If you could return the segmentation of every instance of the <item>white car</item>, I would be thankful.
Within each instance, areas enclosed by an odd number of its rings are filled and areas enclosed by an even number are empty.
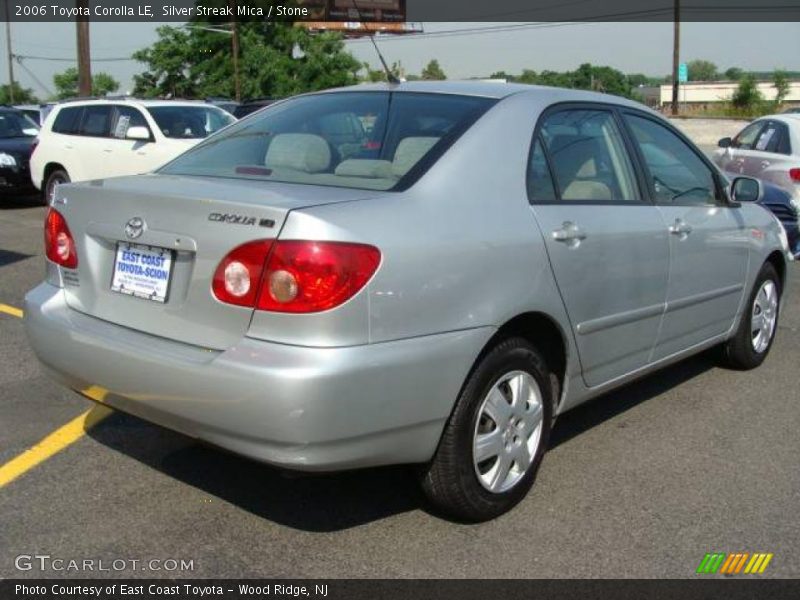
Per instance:
[[[102,99],[66,102],[58,105],[47,116],[31,159],[31,177],[34,185],[45,192],[45,197],[49,200],[57,184],[73,181],[82,181],[145,173],[165,164],[202,139],[235,121],[234,117],[220,108],[201,102],[122,99],[118,100]]]
[[[723,138],[719,140],[719,147],[712,156],[713,160],[720,168],[733,176],[744,175],[772,183],[784,189],[791,194],[792,204],[800,211],[800,114],[785,113],[758,118],[749,124],[733,138]]]

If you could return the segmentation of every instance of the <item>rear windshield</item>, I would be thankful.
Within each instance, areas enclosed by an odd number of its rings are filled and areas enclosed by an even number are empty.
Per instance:
[[[235,121],[234,117],[224,110],[211,106],[163,106],[147,108],[161,131],[167,138],[191,139],[204,138],[230,124]]]
[[[189,151],[162,169],[161,173],[221,177],[380,190],[401,189],[414,181],[479,117],[496,101],[491,99],[456,95],[378,92],[344,92],[299,97],[276,105],[259,114],[247,118]]]

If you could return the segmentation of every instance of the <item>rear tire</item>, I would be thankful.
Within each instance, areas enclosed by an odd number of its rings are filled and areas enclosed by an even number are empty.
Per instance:
[[[64,183],[68,183],[71,181],[67,172],[62,169],[56,169],[50,173],[45,184],[43,193],[44,197],[44,201],[46,205],[51,204],[56,186]]]
[[[762,364],[771,349],[777,330],[781,296],[781,281],[773,265],[767,261],[762,267],[756,279],[745,309],[735,335],[723,345],[724,362],[731,368],[742,370],[752,369]]]
[[[501,342],[484,356],[468,378],[447,424],[434,457],[421,473],[421,486],[434,507],[448,516],[464,521],[477,522],[492,519],[510,510],[526,495],[533,483],[548,443],[558,384],[539,352],[523,338],[510,338]]]

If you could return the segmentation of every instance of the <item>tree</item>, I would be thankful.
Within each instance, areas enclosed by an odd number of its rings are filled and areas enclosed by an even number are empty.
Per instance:
[[[58,99],[64,99],[78,96],[78,72],[77,68],[71,67],[61,73],[54,75],[53,79]],[[119,82],[107,73],[101,72],[94,74],[92,78],[92,95],[97,96],[104,96],[119,89]]]
[[[738,87],[732,97],[731,102],[734,107],[742,111],[751,111],[757,107],[763,100],[763,96],[758,89],[755,77],[751,74],[746,74],[740,79]]]
[[[16,80],[13,85],[13,103],[11,99],[9,84],[0,85],[0,104],[38,104],[39,100],[36,96],[32,89],[26,88],[22,88]]]
[[[744,71],[740,68],[736,67],[729,67],[724,73],[724,77],[728,80],[737,81],[744,75]]]
[[[719,77],[717,67],[713,62],[697,59],[688,62],[688,79],[691,81],[716,81]]]
[[[240,46],[239,62],[242,97],[281,97],[304,92],[353,84],[358,81],[358,73],[365,67],[344,49],[341,34],[330,32],[313,35],[304,29],[292,27],[291,23],[271,22],[256,19],[238,22]],[[135,94],[147,97],[179,97],[192,98],[214,96],[232,97],[235,93],[229,36],[196,27],[185,29],[164,26],[156,30],[159,38],[153,45],[135,52],[133,58],[145,64],[146,70],[134,78]],[[378,75],[367,67],[367,80]]]
[[[443,80],[447,79],[446,75],[436,59],[432,59],[422,71],[421,76],[421,80]]]
[[[776,69],[773,74],[773,86],[776,91],[775,101],[776,105],[781,105],[788,95],[790,90],[790,83],[787,72],[783,70]]]

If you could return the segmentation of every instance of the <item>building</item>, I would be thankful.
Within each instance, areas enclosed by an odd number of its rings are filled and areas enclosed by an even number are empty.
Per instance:
[[[735,81],[718,81],[714,82],[691,82],[679,84],[679,104],[696,106],[711,105],[716,103],[729,102],[738,87],[739,83]],[[638,89],[644,98],[645,103],[651,106],[659,107],[671,104],[672,100],[672,84],[666,84],[655,87],[643,87]],[[772,81],[765,81],[757,83],[758,89],[766,101],[775,100],[776,91]],[[800,81],[792,81],[785,102],[790,103],[800,103]]]

